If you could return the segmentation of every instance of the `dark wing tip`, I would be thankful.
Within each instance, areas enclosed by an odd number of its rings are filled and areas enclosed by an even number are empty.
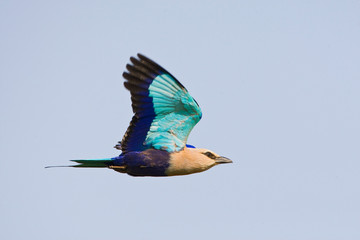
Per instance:
[[[139,53],[137,53],[137,56],[140,58],[146,58],[143,54]]]
[[[142,54],[138,53],[137,56],[141,61],[143,61],[151,63],[154,65],[160,66],[158,64],[149,58]]]
[[[135,64],[139,62],[139,60],[134,57],[130,57],[130,62],[133,64]]]
[[[124,77],[126,80],[129,75],[129,73],[127,72],[123,72],[122,77],[123,75],[123,79]]]
[[[169,72],[154,61],[144,55],[140,53],[138,53],[137,56],[139,59],[138,61],[137,59],[132,57],[135,61],[133,62],[130,57],[130,61],[131,60],[133,64],[136,64],[136,60],[138,63],[140,59],[141,64],[143,64],[150,68],[155,70],[158,74],[167,74],[173,78],[177,83],[180,87],[187,91],[185,87],[170,73]]]

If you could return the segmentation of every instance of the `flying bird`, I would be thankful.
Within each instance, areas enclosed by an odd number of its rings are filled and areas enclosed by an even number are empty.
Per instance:
[[[122,151],[120,155],[114,158],[78,160],[70,160],[79,164],[69,167],[86,168],[109,168],[121,173],[126,173],[132,176],[164,176],[185,175],[205,171],[218,164],[231,163],[230,159],[219,155],[210,150],[199,148],[186,144],[189,135],[194,126],[198,123],[202,116],[201,110],[198,104],[181,83],[166,70],[156,63],[143,55],[137,54],[138,58],[130,57],[131,64],[126,65],[127,72],[122,73],[125,80],[124,85],[130,92],[134,115],[126,132],[115,148]]]

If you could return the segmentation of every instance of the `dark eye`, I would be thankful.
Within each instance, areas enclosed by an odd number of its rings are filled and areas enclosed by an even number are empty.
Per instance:
[[[216,157],[213,153],[209,152],[207,152],[203,153],[203,154],[212,159],[215,159]]]

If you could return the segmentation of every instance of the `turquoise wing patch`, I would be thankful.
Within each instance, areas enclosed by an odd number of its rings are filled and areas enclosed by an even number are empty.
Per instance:
[[[151,125],[145,140],[145,145],[150,145],[156,149],[166,150],[170,152],[179,151],[184,148],[188,137],[192,129],[200,119],[202,114],[198,105],[195,101],[185,89],[182,89],[176,85],[176,81],[171,76],[164,74],[155,78],[149,89],[149,95],[153,100],[153,105],[156,116]]]
[[[123,139],[117,147],[123,151],[138,151],[150,148],[165,150],[169,152],[180,151],[185,147],[188,136],[193,128],[201,118],[202,114],[199,106],[180,82],[168,72],[156,63],[142,55],[138,54],[139,59],[131,58],[132,65],[127,65],[127,71],[123,75],[126,80],[124,84],[127,89],[130,90],[133,110],[135,114]]]

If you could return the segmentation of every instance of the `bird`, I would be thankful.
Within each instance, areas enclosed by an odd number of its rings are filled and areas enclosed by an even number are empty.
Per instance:
[[[122,139],[114,147],[122,152],[114,158],[69,160],[78,164],[65,167],[86,168],[106,168],[133,176],[153,176],[151,177],[186,175],[205,171],[216,165],[233,162],[229,158],[221,156],[210,150],[202,148],[197,148],[187,143],[188,136],[193,128],[202,118],[202,112],[199,105],[182,84],[171,74],[157,63],[138,52],[137,57],[130,57],[130,63],[126,65],[126,70],[123,74],[125,88],[130,91],[133,114],[131,122]]]

